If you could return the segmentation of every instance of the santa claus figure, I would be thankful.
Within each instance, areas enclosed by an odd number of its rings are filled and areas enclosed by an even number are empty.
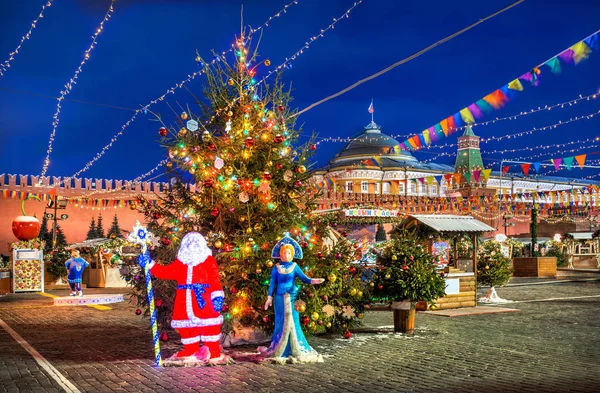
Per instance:
[[[184,349],[175,355],[179,358],[195,356],[199,360],[215,359],[221,357],[220,341],[223,318],[220,312],[223,306],[224,294],[219,279],[218,267],[211,251],[207,246],[204,238],[200,233],[192,232],[185,235],[182,240],[177,259],[170,264],[165,266],[157,264],[146,254],[141,255],[138,260],[143,269],[147,262],[149,270],[154,277],[178,282],[172,318],[171,326],[179,332]]]

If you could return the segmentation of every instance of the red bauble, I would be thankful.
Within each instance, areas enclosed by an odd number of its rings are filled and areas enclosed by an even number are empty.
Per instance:
[[[161,127],[158,132],[160,136],[164,137],[166,136],[168,132],[166,128],[165,127]]]
[[[382,285],[384,284],[379,284],[378,287],[379,290],[382,290],[384,286]]]
[[[163,245],[168,246],[171,242],[171,240],[165,237],[163,237],[162,236],[161,241],[163,244]]]
[[[315,144],[311,144],[309,147],[310,149],[314,151],[315,150],[317,149],[317,145]]]
[[[40,233],[41,225],[39,221],[36,217],[30,216],[17,216],[12,223],[12,231],[15,237],[20,240],[24,241],[33,239],[37,237]]]
[[[246,147],[250,147],[254,146],[254,138],[252,137],[247,137],[245,141],[245,143]]]
[[[209,150],[213,151],[217,148],[216,147],[213,143],[209,143],[207,146]]]
[[[277,134],[274,138],[274,143],[282,143],[284,139],[280,134]]]
[[[275,166],[277,170],[281,170],[283,168],[283,164],[279,163],[278,162]]]
[[[204,184],[203,182],[205,188],[212,188],[214,183],[215,182],[211,179],[208,179],[204,181]]]
[[[322,295],[321,298],[323,301],[327,302],[328,300],[328,296],[326,295]]]
[[[233,295],[234,294],[237,293],[237,289],[234,287],[232,287],[230,291]]]
[[[307,293],[307,296],[310,300],[310,298],[314,298],[312,297],[314,296],[312,292],[308,292],[310,293]]]
[[[135,313],[136,315],[140,315],[142,314],[142,310],[140,309],[136,309]]]
[[[295,187],[299,187],[298,188],[302,186],[302,182],[299,180],[298,179],[295,183]]]
[[[163,303],[164,302],[160,299],[157,299],[155,303],[157,307],[161,307]]]
[[[336,253],[335,256],[336,259],[341,259],[342,257],[341,253]]]
[[[308,247],[308,243],[306,241],[302,241],[300,244],[301,248],[306,248]]]
[[[163,332],[160,336],[160,340],[164,341],[165,342],[169,340],[169,337],[167,333],[165,332]]]
[[[267,323],[269,322],[269,316],[264,316],[263,319],[264,322]]]
[[[317,251],[316,256],[318,259],[322,259],[323,258],[323,254],[322,252],[318,252]]]
[[[229,310],[229,306],[226,304],[224,304],[222,308],[222,312],[227,312]]]
[[[317,321],[318,325],[323,325],[324,324],[323,320],[320,319]]]
[[[218,209],[218,208],[214,207],[216,208],[212,208],[210,212],[211,216],[216,217],[218,217],[220,213]]]
[[[403,265],[402,268],[402,270],[406,271],[407,270],[410,268],[406,265]]]
[[[307,316],[303,316],[301,319],[301,322],[303,326],[305,326],[309,324],[310,320],[311,319]]]
[[[357,270],[356,267],[352,266],[349,267],[349,272],[352,274],[356,274]]]
[[[262,177],[263,177],[264,180],[271,180],[272,178],[272,174],[271,176],[270,172],[266,171],[267,172],[264,172]]]
[[[346,339],[350,339],[352,337],[352,333],[349,331],[348,331],[344,334],[344,338]]]
[[[278,109],[280,112],[284,111],[284,106],[283,105],[279,105],[278,108]]]
[[[153,214],[152,212],[152,218],[156,220],[160,218],[160,214],[158,212],[154,212]]]

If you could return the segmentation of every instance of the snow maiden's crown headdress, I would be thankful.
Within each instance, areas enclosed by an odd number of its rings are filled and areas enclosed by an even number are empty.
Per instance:
[[[290,234],[286,232],[283,238],[276,244],[272,250],[271,258],[280,259],[280,250],[283,245],[290,245],[294,250],[294,259],[303,259],[303,254],[302,249],[298,243],[288,235]]]

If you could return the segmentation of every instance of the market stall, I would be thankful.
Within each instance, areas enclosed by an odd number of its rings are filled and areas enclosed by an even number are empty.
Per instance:
[[[120,239],[112,239],[100,238],[88,240],[68,246],[71,248],[80,250],[82,257],[88,261],[90,265],[88,269],[84,272],[83,281],[88,287],[104,288],[119,287],[126,287],[127,283],[121,275],[120,270],[123,266],[122,258],[132,255],[136,255],[134,247],[124,240]]]

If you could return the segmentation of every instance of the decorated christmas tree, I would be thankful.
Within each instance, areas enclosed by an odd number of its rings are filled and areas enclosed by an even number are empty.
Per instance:
[[[112,239],[117,238],[123,238],[122,232],[120,227],[119,224],[117,214],[115,214],[110,228],[108,233],[107,234],[108,237]]]
[[[156,115],[163,126],[158,131],[169,158],[167,169],[172,186],[158,203],[140,199],[138,207],[148,218],[148,229],[160,238],[161,245],[149,251],[156,263],[167,264],[176,258],[180,240],[189,231],[199,231],[206,237],[219,264],[225,296],[224,314],[226,331],[248,328],[269,331],[273,330],[273,308],[264,310],[272,269],[277,261],[271,258],[271,249],[286,232],[300,243],[305,258],[295,261],[311,277],[324,277],[325,284],[301,288],[295,307],[299,311],[303,328],[309,333],[322,333],[326,331],[346,332],[362,317],[370,288],[362,279],[362,267],[352,264],[357,246],[344,239],[337,242],[330,225],[334,223],[331,218],[311,216],[317,191],[310,181],[309,158],[316,147],[311,141],[299,145],[294,113],[290,106],[291,98],[278,73],[270,86],[258,76],[269,72],[270,60],[257,61],[256,51],[252,49],[249,41],[242,38],[236,41],[235,60],[232,65],[222,61],[205,68],[206,80],[202,96],[197,98],[196,110],[186,109],[176,118],[177,126],[168,126],[162,116]],[[159,312],[159,323],[165,328],[170,318],[174,287],[171,281],[157,281],[154,285]],[[143,272],[130,265],[128,277],[138,297],[138,304],[146,306]]]
[[[95,221],[95,218],[92,218],[89,229],[87,235],[86,240],[88,240],[98,238],[97,229]]]
[[[39,239],[45,242],[45,245],[44,252],[49,252],[52,248],[52,234],[48,227],[48,223],[45,213],[42,218],[42,220],[40,228],[40,232],[38,236]]]
[[[101,213],[98,217],[96,228],[96,233],[98,238],[104,238],[104,234],[103,221],[102,215]]]
[[[57,222],[56,227],[56,241],[55,248],[62,248],[67,247],[68,243],[60,225]]]
[[[377,242],[386,241],[387,239],[387,235],[385,230],[383,226],[383,224],[377,224],[377,230],[375,236],[375,241]]]
[[[502,247],[500,243],[493,240],[489,240],[481,245],[478,250],[477,273],[477,286],[485,285],[490,287],[486,295],[478,300],[485,302],[497,302],[501,300],[496,294],[495,287],[505,285],[511,277],[513,272],[511,265],[511,259],[503,255],[502,251]]]

